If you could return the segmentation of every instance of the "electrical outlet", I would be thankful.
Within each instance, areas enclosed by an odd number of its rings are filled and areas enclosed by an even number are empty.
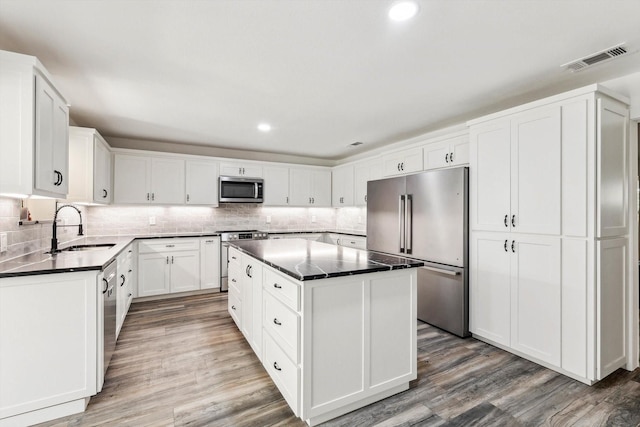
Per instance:
[[[7,233],[0,233],[0,253],[2,253],[7,252],[8,248],[7,237]]]
[[[271,217],[272,216],[268,215],[266,217],[266,222],[267,224],[271,223]]]
[[[149,225],[156,225],[156,217],[154,216],[150,216],[149,219]]]
[[[312,215],[311,220],[312,223],[315,223],[317,219],[316,215]]]

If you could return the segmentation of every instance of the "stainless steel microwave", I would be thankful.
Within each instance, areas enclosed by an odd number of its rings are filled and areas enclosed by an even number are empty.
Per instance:
[[[227,176],[219,176],[219,202],[246,203],[263,203],[263,179],[259,178],[250,178]]]

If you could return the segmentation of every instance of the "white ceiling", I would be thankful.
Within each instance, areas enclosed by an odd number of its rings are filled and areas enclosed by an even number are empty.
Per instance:
[[[421,0],[418,17],[406,23],[391,22],[386,16],[391,0],[47,0],[0,0],[0,48],[37,56],[53,76],[71,106],[71,117],[78,125],[97,128],[104,136],[162,141],[274,153],[283,153],[331,160],[344,158],[376,147],[464,121],[486,113],[595,82],[599,82],[640,71],[640,53],[633,53],[576,73],[563,70],[560,65],[625,41],[632,51],[640,50],[640,0]],[[275,128],[268,135],[258,131],[255,126],[265,120]],[[356,140],[366,143],[358,148],[347,147]]]

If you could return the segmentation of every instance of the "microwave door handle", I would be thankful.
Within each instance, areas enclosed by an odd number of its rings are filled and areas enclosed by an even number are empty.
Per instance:
[[[256,181],[254,184],[254,199],[257,199],[258,197],[258,184]]]

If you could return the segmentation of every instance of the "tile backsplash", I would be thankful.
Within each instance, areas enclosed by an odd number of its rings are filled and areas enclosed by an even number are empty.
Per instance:
[[[210,232],[226,230],[237,230],[254,229],[266,231],[293,231],[336,230],[366,233],[366,207],[340,208],[265,207],[257,204],[221,204],[218,208],[183,206],[168,207],[162,206],[78,206],[82,211],[85,234],[90,236],[107,235],[143,235]],[[30,252],[49,249],[50,245],[52,223],[25,225],[18,225],[22,203],[19,199],[0,198],[0,232],[6,232],[8,236],[8,252],[0,254],[0,262]],[[77,238],[75,227],[58,228],[58,238],[61,243]],[[72,209],[61,210],[60,215],[68,224],[77,224],[78,216]]]

